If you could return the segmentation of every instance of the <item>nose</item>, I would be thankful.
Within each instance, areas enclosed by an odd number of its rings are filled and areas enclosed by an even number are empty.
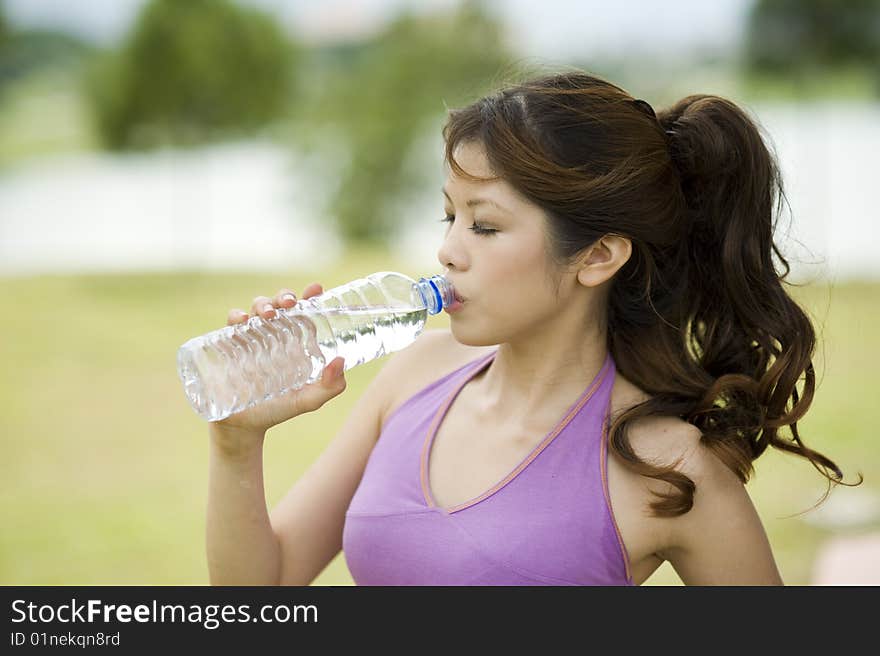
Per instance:
[[[458,245],[454,236],[456,232],[453,225],[447,232],[437,253],[438,261],[444,268],[444,275],[452,268],[461,270],[465,268],[465,258],[461,248]]]

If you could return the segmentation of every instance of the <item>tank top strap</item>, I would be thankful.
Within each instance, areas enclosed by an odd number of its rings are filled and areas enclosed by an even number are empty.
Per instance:
[[[491,352],[468,362],[424,386],[405,400],[386,417],[386,424],[403,411],[413,404],[426,397],[433,397],[437,392],[441,394],[457,384],[462,377],[466,377],[476,368],[481,366],[494,356],[498,348]]]

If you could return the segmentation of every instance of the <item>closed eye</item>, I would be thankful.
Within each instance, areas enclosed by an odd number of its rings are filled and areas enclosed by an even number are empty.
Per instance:
[[[470,228],[475,234],[484,235],[488,235],[497,232],[497,230],[483,227],[476,223]],[[440,221],[441,223],[446,222],[450,223],[455,220],[455,215],[450,215],[446,214]]]

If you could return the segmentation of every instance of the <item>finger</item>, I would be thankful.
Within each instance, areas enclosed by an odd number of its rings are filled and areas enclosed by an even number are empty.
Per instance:
[[[246,322],[248,318],[248,314],[243,311],[243,310],[235,308],[230,310],[227,317],[227,325],[234,325],[234,324]]]
[[[322,375],[322,383],[326,386],[335,386],[339,384],[340,380],[344,380],[344,358],[340,357],[335,358],[326,366]]]
[[[323,293],[323,289],[320,283],[314,282],[308,285],[305,289],[303,293],[303,298],[309,298]]]
[[[289,308],[296,304],[297,299],[295,293],[291,290],[283,287],[278,293],[273,300],[273,303],[278,307]]]
[[[265,296],[258,296],[254,298],[251,308],[251,314],[260,316],[265,319],[273,317],[275,313],[273,304],[271,299]]]

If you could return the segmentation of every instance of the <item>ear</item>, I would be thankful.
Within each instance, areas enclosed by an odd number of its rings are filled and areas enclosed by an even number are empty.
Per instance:
[[[632,251],[631,241],[627,238],[617,235],[608,234],[602,237],[585,250],[577,276],[579,283],[589,287],[595,287],[609,280],[630,258]]]

